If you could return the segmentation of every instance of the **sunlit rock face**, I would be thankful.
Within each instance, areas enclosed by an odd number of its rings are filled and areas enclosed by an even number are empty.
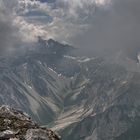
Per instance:
[[[52,131],[44,127],[40,127],[37,123],[33,122],[29,116],[25,113],[19,110],[17,110],[13,108],[6,106],[1,106],[0,109],[0,139],[3,140],[34,140],[38,139],[45,140],[59,140],[59,137]]]

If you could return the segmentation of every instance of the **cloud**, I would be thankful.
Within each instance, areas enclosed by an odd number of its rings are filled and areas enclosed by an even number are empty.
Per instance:
[[[65,41],[69,42],[70,38],[77,35],[78,34],[85,31],[88,27],[89,23],[94,16],[96,6],[100,6],[107,5],[108,2],[109,4],[109,0],[91,0],[87,1],[83,0],[73,0],[69,1],[67,0],[63,0],[55,1],[51,3],[46,2],[42,2],[38,0],[19,0],[17,13],[17,17],[14,21],[14,23],[18,26],[23,37],[23,40],[30,41],[35,41],[37,37],[37,36],[41,36],[46,39],[51,38],[53,38],[59,41]],[[39,15],[38,17],[37,13],[42,13],[43,15],[47,14],[44,16]],[[30,13],[30,16],[26,16],[29,15]]]
[[[87,28],[89,23],[88,23],[93,16],[95,11],[95,6],[99,5],[98,6],[104,5],[110,0],[91,0],[87,1],[83,0],[73,0],[69,1],[67,0],[63,0],[55,1],[51,3],[46,2],[42,2],[38,0],[11,0],[10,2],[7,0],[0,0],[1,4],[1,8],[5,12],[1,12],[2,15],[3,13],[4,18],[1,17],[1,22],[5,17],[5,23],[1,23],[1,24],[9,27],[6,27],[7,31],[5,30],[4,32],[10,31],[9,35],[13,36],[11,37],[8,36],[4,38],[12,38],[16,36],[17,32],[18,34],[18,38],[20,35],[21,40],[24,41],[31,42],[36,40],[37,36],[41,36],[46,39],[51,38],[53,38],[60,41],[69,41],[69,39]],[[39,13],[39,12],[45,15],[46,13],[46,16],[36,15],[35,17],[35,13]],[[13,41],[18,39],[13,38]],[[12,44],[9,42],[8,40],[9,44]],[[4,45],[2,46],[6,46],[8,45]],[[30,16],[26,16],[29,15],[30,13]],[[0,26],[3,27],[2,25]]]
[[[94,18],[92,18],[90,23],[88,25],[89,28],[84,32],[81,34],[72,37],[71,40],[75,45],[84,50],[83,52],[87,51],[87,54],[94,55],[92,54],[105,55],[113,55],[116,53],[121,51],[129,57],[134,58],[135,56],[135,59],[137,54],[140,50],[140,45],[139,47],[140,41],[139,37],[140,35],[140,27],[139,29],[140,21],[140,17],[139,15],[140,11],[139,7],[140,5],[140,1],[138,0],[118,0],[114,0],[111,6],[107,7],[107,9],[102,8],[97,8]]]
[[[19,32],[21,36],[22,41],[27,43],[32,42],[38,41],[37,40],[38,36],[40,36],[46,39],[50,38],[54,38],[53,37],[49,31],[47,29],[50,23],[49,23],[51,19],[47,13],[50,8],[49,7],[46,3],[43,3],[39,1],[35,0],[19,0],[19,2],[16,11],[16,17],[13,22],[19,28]]]
[[[6,0],[5,1],[1,0],[0,1],[0,54],[2,55],[4,52],[11,51],[18,42],[19,39],[18,34],[18,30],[16,26],[14,26],[13,21],[12,23],[14,16],[14,12],[13,8],[15,4],[16,1],[12,0],[10,2]]]
[[[11,0],[10,2],[7,0],[0,0],[1,4],[2,1],[6,4],[0,8],[5,7],[5,10],[1,10],[0,19],[0,26],[3,30],[1,35],[1,46],[7,46],[16,44],[18,39],[17,34],[22,42],[32,42],[36,41],[38,36],[40,36],[45,39],[53,38],[61,42],[65,41],[83,50],[84,54],[87,50],[87,54],[98,54],[102,55],[106,54],[113,54],[120,51],[124,51],[128,55],[132,56],[138,52],[140,47],[139,46],[140,42],[139,40],[140,32],[139,23],[140,25],[139,8],[140,4],[139,0],[90,0],[56,0],[50,3],[44,1],[36,0]],[[11,41],[8,41],[9,37]],[[5,42],[6,44],[2,44]],[[7,40],[3,41],[2,40]]]
[[[59,19],[60,22],[61,20],[61,25],[63,26],[63,30],[60,28],[59,28],[60,24],[59,25],[58,27],[60,30],[61,33],[63,33],[63,38],[67,41],[69,42],[70,40],[70,38],[77,36],[83,32],[83,33],[88,29],[89,29],[93,22],[95,17],[96,11],[98,8],[100,9],[104,8],[105,9],[111,4],[111,0],[87,0],[89,1],[83,0],[70,0],[72,1],[66,0],[58,0],[60,1],[56,1],[54,4],[50,4],[51,8],[51,9],[49,12],[50,15],[55,19]],[[67,36],[64,35],[66,34]],[[55,20],[54,21],[55,23]]]

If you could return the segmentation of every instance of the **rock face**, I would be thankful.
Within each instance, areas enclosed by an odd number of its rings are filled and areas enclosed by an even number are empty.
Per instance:
[[[0,140],[59,140],[59,137],[52,131],[44,127],[39,126],[37,123],[33,122],[29,116],[25,113],[19,110],[14,109],[7,106],[1,106],[0,109]]]

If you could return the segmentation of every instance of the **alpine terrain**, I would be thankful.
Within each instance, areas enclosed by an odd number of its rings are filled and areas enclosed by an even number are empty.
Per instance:
[[[38,43],[24,52],[9,57],[1,56],[0,61],[0,105],[8,105],[23,110],[33,117],[32,118],[43,126],[47,126],[60,134],[63,140],[140,140],[140,74],[138,70],[136,71],[131,70],[121,64],[110,61],[100,57],[86,57],[77,56],[73,54],[74,47],[60,43],[51,39],[47,41],[39,38]]]

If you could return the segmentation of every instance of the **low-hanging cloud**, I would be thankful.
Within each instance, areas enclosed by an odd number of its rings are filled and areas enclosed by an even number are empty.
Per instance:
[[[139,6],[140,8],[140,1],[138,0],[116,0],[112,1],[112,5],[110,6],[106,9],[101,8],[101,9],[98,8],[95,14],[94,18],[91,19],[91,22],[88,27],[90,27],[82,34],[80,34],[72,37],[71,40],[76,45],[84,50],[84,54],[86,50],[88,55],[89,54],[108,55],[113,55],[118,52],[122,52],[126,54],[128,57],[135,58],[137,57],[137,54],[140,50],[140,38],[139,40],[140,34],[140,27],[139,29],[140,23],[140,14],[139,16],[140,11]]]
[[[14,22],[20,27],[20,31],[26,41],[35,41],[37,37],[37,36],[41,36],[46,39],[51,38],[53,38],[59,41],[65,41],[69,42],[69,39],[74,36],[82,32],[88,28],[90,20],[91,19],[93,18],[96,6],[99,7],[108,4],[110,0],[91,0],[87,1],[83,0],[70,0],[72,1],[66,0],[61,0],[57,1],[57,0],[51,3],[43,3],[39,0],[19,0],[18,8],[18,15]],[[47,22],[49,21],[48,16],[46,19],[46,23],[42,22],[41,16],[39,17],[38,18],[36,14],[36,18],[31,16],[26,17],[25,15],[27,15],[31,12],[36,12],[34,11],[48,14],[52,20],[51,22]],[[27,38],[26,38],[28,34],[31,35]]]
[[[11,0],[8,4],[8,2],[9,1],[5,0],[6,1],[0,0],[0,55],[5,54],[3,53],[12,51],[18,42],[19,40],[18,33],[18,29],[13,23],[14,14],[12,14],[13,12],[13,4],[15,4],[15,0]]]
[[[121,52],[132,58],[136,58],[140,50],[140,45],[139,47],[140,41],[139,37],[140,35],[140,29],[139,27],[140,23],[140,19],[139,15],[140,11],[139,6],[140,8],[140,1],[138,0],[100,0],[70,0],[72,1],[66,0],[60,0],[55,2],[55,4],[51,4],[52,8],[49,12],[52,17],[54,17],[54,20],[52,24],[55,28],[53,31],[55,38],[59,40],[64,40],[69,42],[75,46],[83,50],[83,52],[91,55],[95,54],[102,55],[113,55],[119,52]],[[60,21],[58,25],[56,21]]]
[[[139,0],[90,0],[56,0],[51,3],[44,2],[43,4],[40,0],[10,0],[10,5],[8,0],[0,0],[1,1],[7,2],[5,9],[7,10],[0,10],[0,28],[1,32],[0,35],[0,40],[1,44],[0,46],[1,50],[6,48],[2,46],[10,46],[11,44],[14,46],[19,38],[24,42],[31,42],[35,41],[39,35],[45,39],[53,38],[61,42],[65,41],[83,50],[83,52],[91,55],[96,54],[102,55],[107,54],[113,54],[117,52],[122,51],[131,56],[135,56],[136,53],[139,52],[140,48],[139,46],[140,42],[139,35],[140,37],[140,29],[139,27],[140,23],[140,19],[139,15],[140,11],[139,8],[140,4]],[[42,20],[42,16],[35,15],[32,19],[32,15],[26,16],[29,13],[34,11],[42,13],[45,13],[49,16],[43,17],[43,23]],[[8,9],[13,9],[9,12],[7,12]]]

